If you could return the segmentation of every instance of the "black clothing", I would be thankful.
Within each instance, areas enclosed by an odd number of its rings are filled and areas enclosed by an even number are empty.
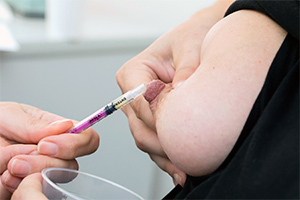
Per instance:
[[[241,0],[233,3],[226,13],[226,15],[241,9],[254,9],[266,14],[286,30],[288,34],[276,55],[272,63],[268,73],[263,87],[250,113],[239,138],[230,154],[218,169],[210,175],[199,177],[194,177],[188,176],[185,184],[182,189],[176,188],[173,192],[166,196],[167,199],[238,199],[299,199],[299,122],[299,1],[260,1]]]

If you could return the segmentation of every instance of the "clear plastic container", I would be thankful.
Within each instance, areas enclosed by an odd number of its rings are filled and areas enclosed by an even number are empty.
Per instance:
[[[86,173],[75,170],[68,169],[62,168],[47,168],[42,171],[43,181],[43,193],[48,199],[52,200],[56,200],[60,199],[64,200],[68,199],[73,200],[81,200],[98,199],[96,200],[105,199],[143,199],[142,197],[128,189],[111,181],[102,178]]]

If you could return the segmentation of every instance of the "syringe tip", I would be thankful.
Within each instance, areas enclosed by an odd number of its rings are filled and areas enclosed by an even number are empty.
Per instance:
[[[147,88],[145,84],[144,83],[140,85],[139,86],[132,90],[131,89],[131,94],[133,98],[135,98],[139,96],[140,95],[144,94],[146,92]]]

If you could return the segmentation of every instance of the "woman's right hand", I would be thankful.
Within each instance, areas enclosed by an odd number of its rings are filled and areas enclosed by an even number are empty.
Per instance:
[[[117,81],[123,93],[136,87],[142,83],[148,83],[154,80],[160,80],[170,88],[175,87],[191,76],[201,63],[200,53],[203,40],[211,27],[222,18],[227,8],[232,2],[232,0],[221,0],[211,7],[203,10],[195,14],[187,21],[181,24],[171,31],[161,37],[145,50],[141,53],[123,65],[117,73]],[[161,146],[156,130],[155,119],[147,101],[143,97],[138,97],[134,102],[122,109],[128,118],[129,126],[135,140],[137,147],[143,151],[149,154],[150,158],[163,170],[173,177],[174,183],[184,185],[186,178],[186,174],[175,166],[170,160]],[[158,96],[158,89],[153,97]]]

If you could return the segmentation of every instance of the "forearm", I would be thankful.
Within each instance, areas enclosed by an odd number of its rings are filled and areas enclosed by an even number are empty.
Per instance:
[[[165,151],[172,162],[185,172],[194,176],[199,176],[211,173],[223,162],[233,147],[247,119],[249,113],[264,83],[265,78],[272,61],[276,54],[286,34],[286,32],[273,21],[264,15],[255,11],[241,11],[228,16],[213,27],[206,36],[204,40],[201,52],[201,63],[193,75],[182,84],[163,97],[163,99],[158,104],[156,127],[159,139]]]

